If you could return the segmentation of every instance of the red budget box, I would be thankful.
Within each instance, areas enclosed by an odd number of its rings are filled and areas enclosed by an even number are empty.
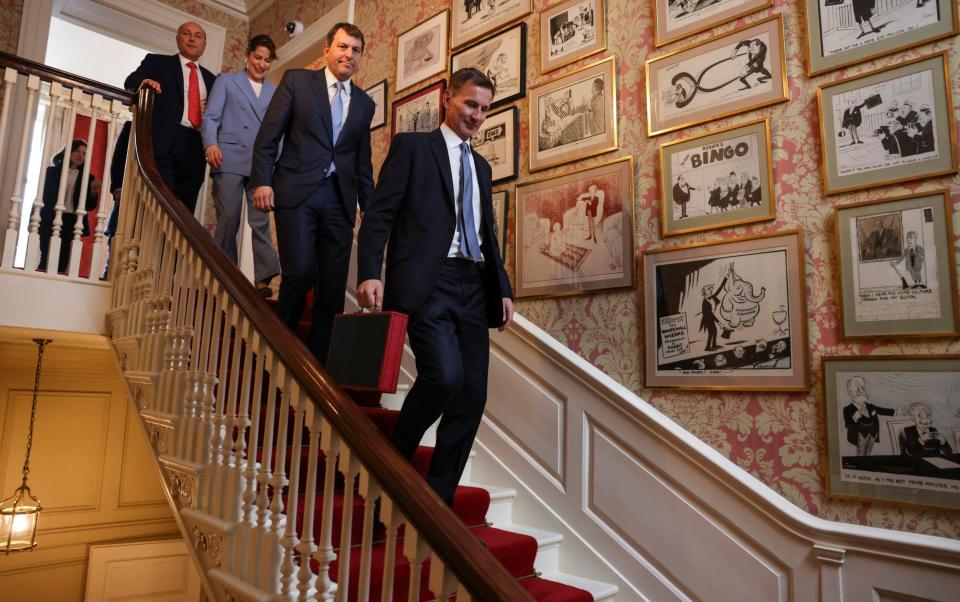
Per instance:
[[[408,318],[407,314],[391,311],[341,314],[335,318],[325,371],[342,387],[347,390],[396,393]]]

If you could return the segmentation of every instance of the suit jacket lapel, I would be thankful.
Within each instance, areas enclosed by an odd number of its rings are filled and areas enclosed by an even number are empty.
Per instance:
[[[344,133],[350,128],[356,126],[361,118],[359,107],[361,102],[356,86],[351,83],[351,89],[349,106],[345,122],[342,129],[338,142],[345,138]]]
[[[329,97],[326,82],[325,69],[317,70],[314,79],[315,79],[314,92],[317,98],[317,103],[320,109],[320,119],[328,133],[332,144],[332,135],[333,131]]]
[[[235,85],[239,87],[241,92],[253,110],[258,119],[262,119],[262,111],[261,104],[254,91],[249,79],[245,73],[238,73],[233,79]],[[261,98],[263,95],[263,91],[261,91]]]
[[[178,90],[177,102],[181,107],[181,112],[184,108],[184,101],[183,101],[185,93],[184,82],[184,75],[183,66],[180,60],[179,54],[176,54],[171,57],[172,61],[172,67],[176,75],[174,79]]]
[[[450,202],[448,206],[455,212],[456,197],[454,192],[450,162],[445,140],[439,128],[429,132],[430,147],[438,164],[447,193]]]
[[[257,99],[256,107],[258,118],[262,121],[267,108],[272,97],[273,92],[276,88],[272,84],[265,79],[263,83],[263,88],[260,95]]]

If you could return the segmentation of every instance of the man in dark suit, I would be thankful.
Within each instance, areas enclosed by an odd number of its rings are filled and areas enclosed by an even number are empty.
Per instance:
[[[909,414],[915,423],[904,428],[899,437],[900,453],[908,456],[923,457],[948,456],[952,454],[952,450],[945,438],[932,424],[931,410],[929,404],[922,402],[915,402],[910,405],[908,409]]]
[[[364,49],[364,37],[358,27],[348,23],[338,23],[328,32],[324,52],[326,67],[318,71],[290,70],[285,73],[268,107],[255,142],[249,186],[253,191],[253,205],[260,211],[274,210],[282,278],[279,292],[278,315],[290,328],[295,329],[303,312],[308,291],[314,288],[312,324],[307,345],[321,363],[325,364],[334,316],[342,312],[357,208],[365,212],[373,193],[373,183],[369,129],[375,107],[373,101],[351,81]],[[281,138],[284,146],[278,156]]]
[[[903,408],[891,409],[869,403],[864,379],[860,376],[853,376],[845,383],[851,402],[842,408],[847,441],[852,445],[857,446],[857,456],[869,456],[875,443],[879,440],[880,432],[880,423],[879,416],[888,416],[901,415],[905,412]]]
[[[204,52],[206,44],[206,33],[197,23],[187,22],[178,27],[177,38],[178,53],[173,55],[148,54],[137,69],[125,79],[124,88],[135,92],[141,85],[149,86],[157,93],[153,117],[153,144],[157,167],[164,182],[191,212],[195,209],[198,194],[204,179],[206,163],[199,129],[207,96],[216,76],[197,62]]]
[[[408,335],[416,358],[418,376],[403,405],[392,440],[402,455],[411,459],[426,429],[440,417],[436,444],[428,474],[428,482],[447,504],[451,504],[482,416],[486,400],[490,327],[507,328],[512,320],[512,294],[494,232],[491,168],[481,155],[470,149],[469,142],[485,119],[496,90],[491,82],[480,70],[469,68],[456,71],[444,96],[445,118],[442,127],[427,133],[401,133],[393,139],[371,207],[364,216],[358,239],[358,297],[362,307],[377,307],[409,313]],[[385,246],[389,238],[385,290],[380,278]]]

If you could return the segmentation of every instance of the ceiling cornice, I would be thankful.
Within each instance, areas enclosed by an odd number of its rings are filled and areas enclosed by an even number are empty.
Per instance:
[[[258,16],[273,4],[275,0],[245,0],[246,6],[246,13],[251,21]]]

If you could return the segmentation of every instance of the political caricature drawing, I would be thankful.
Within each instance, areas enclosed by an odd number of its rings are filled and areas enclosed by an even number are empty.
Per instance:
[[[940,145],[936,132],[937,115],[933,84],[933,71],[925,70],[834,95],[831,99],[831,109],[839,139],[834,148],[838,176],[849,175],[937,159]]]
[[[794,307],[789,295],[788,274],[789,255],[786,248],[774,248],[719,254],[705,258],[694,257],[656,263],[652,275],[655,322],[647,322],[656,329],[655,368],[657,373],[666,375],[731,374],[789,375],[798,366],[791,340],[798,307]]]
[[[941,19],[937,0],[887,0],[879,3],[872,0],[817,0],[819,12],[821,55],[828,57],[847,51],[884,41],[936,23]]]
[[[761,178],[766,176],[760,173],[760,139],[759,134],[752,133],[745,135],[707,144],[671,154],[670,174],[674,181],[668,193],[674,205],[674,219],[679,220],[724,212],[732,212],[760,205],[762,200]]]
[[[853,281],[855,317],[858,322],[884,321],[888,320],[938,318],[942,312],[940,301],[941,292],[937,266],[938,259],[934,236],[933,210],[930,206],[860,216],[849,222],[851,247],[851,255],[854,259]]]

